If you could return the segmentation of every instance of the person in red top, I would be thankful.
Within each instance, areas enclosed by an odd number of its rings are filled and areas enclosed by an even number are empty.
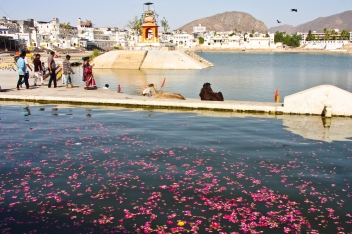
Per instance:
[[[94,65],[95,64],[90,65],[89,62],[89,58],[87,57],[88,58],[84,58],[83,69],[83,74],[84,80],[86,84],[86,85],[85,89],[89,90],[93,89],[97,89],[96,84],[94,77],[92,73],[92,69]]]

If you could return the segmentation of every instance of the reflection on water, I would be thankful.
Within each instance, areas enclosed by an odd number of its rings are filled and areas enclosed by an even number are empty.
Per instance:
[[[25,117],[26,116],[32,115],[31,114],[29,106],[24,106],[22,107],[23,111],[22,113]]]
[[[352,118],[344,117],[340,117],[324,118],[320,116],[290,115],[281,115],[257,114],[246,113],[228,112],[220,112],[204,110],[185,110],[187,111],[180,110],[154,109],[147,117],[154,116],[153,112],[160,112],[172,114],[179,113],[192,113],[196,116],[200,116],[220,118],[257,118],[258,120],[273,119],[282,120],[282,128],[306,139],[316,140],[328,142],[339,141],[352,141]],[[85,116],[88,118],[92,117],[92,110],[109,110],[135,112],[139,112],[144,109],[128,109],[121,107],[114,107],[110,106],[102,107],[96,107],[90,106],[83,109],[88,112]],[[47,106],[47,108],[51,108],[51,116],[59,116],[58,110],[61,108],[69,113],[63,113],[69,116],[73,115],[72,111],[75,110],[69,105],[56,105],[54,106]],[[26,105],[21,107],[23,111],[22,114],[25,116],[31,115],[30,107]],[[46,107],[39,107],[39,111],[45,111]],[[124,74],[125,72],[130,73],[126,71],[121,71],[117,74]],[[106,71],[107,73],[112,72],[117,75],[116,71]],[[143,72],[137,72],[134,74],[143,74]],[[140,75],[140,83],[142,83],[142,79]],[[99,74],[106,74],[103,72]]]
[[[286,130],[299,135],[306,139],[318,140],[327,142],[338,141],[352,141],[352,118],[342,118],[338,117],[328,118],[323,118],[319,116],[278,116],[277,119],[282,119],[282,123]]]
[[[290,115],[279,115],[277,116],[265,114],[251,114],[231,112],[198,111],[194,111],[199,115],[216,117],[229,118],[237,117],[238,118],[247,118],[252,117],[260,119],[277,119],[282,120],[282,125],[284,129],[293,133],[301,136],[306,139],[317,140],[326,142],[341,141],[352,141],[352,118],[345,117],[338,117],[326,118],[319,116]]]

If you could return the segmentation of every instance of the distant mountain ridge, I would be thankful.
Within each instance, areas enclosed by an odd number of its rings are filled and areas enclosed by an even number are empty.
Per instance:
[[[242,12],[232,11],[230,12],[226,12],[207,17],[201,19],[195,20],[179,28],[179,29],[187,32],[188,33],[193,33],[193,27],[200,25],[205,26],[207,31],[223,32],[226,31],[233,31],[235,30],[243,32],[249,32],[253,30],[256,32],[266,33],[268,31],[266,26],[262,21],[255,19],[252,15]]]
[[[350,10],[341,13],[325,17],[320,17],[314,20],[297,26],[287,25],[288,24],[269,28],[268,32],[275,33],[276,31],[285,32],[291,34],[298,32],[307,32],[310,30],[318,32],[323,32],[324,28],[328,29],[329,30],[336,28],[337,28],[341,31],[343,30],[352,31],[352,10]]]

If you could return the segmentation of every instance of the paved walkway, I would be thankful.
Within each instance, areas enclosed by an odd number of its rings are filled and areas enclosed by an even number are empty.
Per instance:
[[[20,90],[16,90],[16,85],[18,78],[17,72],[0,70],[0,87],[7,92],[0,92],[0,100],[5,101],[36,102],[45,104],[56,103],[82,105],[96,105],[109,106],[132,107],[144,108],[167,109],[181,109],[204,110],[210,110],[230,112],[264,113],[271,114],[282,114],[283,110],[282,103],[235,101],[225,101],[221,102],[203,101],[196,99],[187,98],[187,100],[155,99],[157,98],[118,93],[114,90],[108,90],[100,88],[96,90],[85,90],[83,84],[74,84],[74,88],[67,88],[58,82],[58,88],[49,88],[46,86],[40,86],[32,87],[28,90],[24,88]],[[33,79],[30,77],[30,84],[33,84]]]

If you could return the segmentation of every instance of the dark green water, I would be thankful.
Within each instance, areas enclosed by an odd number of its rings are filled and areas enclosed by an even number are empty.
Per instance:
[[[0,148],[2,153],[0,160],[0,228],[3,233],[159,233],[251,233],[335,233],[352,231],[351,181],[352,177],[352,149],[350,141],[334,141],[330,143],[318,140],[309,140],[284,129],[282,119],[255,116],[243,118],[229,115],[208,116],[190,112],[168,112],[132,110],[109,110],[78,107],[30,106],[28,110],[20,106],[2,105],[0,111]]]
[[[179,93],[188,98],[199,98],[199,93],[201,88],[205,82],[210,82],[213,90],[222,92],[225,100],[231,100],[273,102],[276,89],[278,89],[282,102],[284,97],[318,85],[328,84],[333,85],[346,90],[352,93],[352,56],[344,54],[304,54],[282,53],[200,53],[198,54],[214,64],[211,68],[200,70],[117,70],[95,69],[94,73],[98,87],[104,87],[105,84],[109,84],[111,89],[116,90],[119,83],[123,92],[130,94],[141,94],[147,84],[152,83],[159,89],[165,77],[167,79],[163,88],[165,92]],[[75,75],[75,83],[81,83],[81,75]]]

